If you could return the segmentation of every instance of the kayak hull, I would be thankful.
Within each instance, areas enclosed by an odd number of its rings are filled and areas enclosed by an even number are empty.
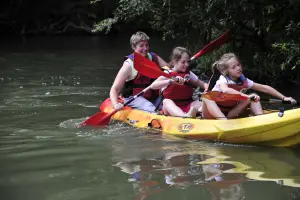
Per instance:
[[[135,127],[157,129],[164,133],[184,138],[195,139],[201,139],[226,142],[230,143],[247,144],[254,144],[285,147],[292,146],[300,143],[300,108],[286,111],[285,112],[283,117],[279,117],[277,112],[268,113],[263,115],[244,118],[225,120],[209,120],[174,117],[149,113],[142,111],[125,107],[125,109],[118,112],[112,117],[115,120],[122,121]],[[109,112],[113,110],[110,99],[106,99],[100,106],[100,110],[103,112]]]

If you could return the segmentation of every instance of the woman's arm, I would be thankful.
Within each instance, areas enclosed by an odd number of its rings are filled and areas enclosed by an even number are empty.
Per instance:
[[[113,105],[114,105],[118,103],[118,96],[127,79],[129,79],[131,76],[132,75],[131,68],[128,62],[125,61],[122,66],[118,73],[110,90],[110,97],[112,104]]]

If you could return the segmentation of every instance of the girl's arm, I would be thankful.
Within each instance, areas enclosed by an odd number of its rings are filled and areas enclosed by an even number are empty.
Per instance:
[[[282,100],[283,101],[289,101],[293,104],[296,104],[297,102],[296,100],[291,97],[286,97],[281,93],[272,87],[268,85],[265,85],[257,83],[254,82],[252,88],[252,89],[268,94],[278,98]]]
[[[184,84],[185,79],[179,76],[176,76],[175,79],[168,79],[162,76],[158,78],[151,84],[151,89],[155,89],[153,90],[160,89],[166,87],[171,84],[175,83],[176,84],[180,84],[178,85]]]
[[[168,63],[164,61],[161,57],[157,55],[157,59],[158,63],[161,68],[165,66],[169,66]]]
[[[253,83],[252,89],[268,94],[269,94],[280,99],[286,98],[285,97],[285,96],[272,87],[268,85],[259,84],[257,83]]]
[[[190,82],[194,85],[203,89],[206,91],[208,88],[208,84],[201,80],[196,76],[198,75],[196,75],[192,72],[190,72]]]
[[[167,86],[171,83],[172,83],[172,80],[170,79],[168,79],[162,76],[158,77],[151,85],[151,89],[154,89],[155,90],[163,88]]]
[[[247,95],[236,90],[232,88],[228,87],[229,86],[225,83],[221,83],[220,86],[220,88],[223,93],[232,94],[240,94],[242,96],[249,98],[249,95]]]
[[[208,84],[203,81],[199,79],[198,79],[195,84],[197,86],[205,90],[205,92],[208,88]]]
[[[261,92],[269,94],[282,100],[283,101],[289,101],[293,104],[296,104],[297,102],[296,100],[291,97],[286,97],[278,91],[272,87],[271,86],[255,83],[254,83],[252,87],[255,90],[261,91]]]

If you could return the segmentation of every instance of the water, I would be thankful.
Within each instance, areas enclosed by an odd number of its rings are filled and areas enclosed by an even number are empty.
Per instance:
[[[34,200],[60,200],[131,199],[147,200],[152,199],[265,199],[300,199],[300,157],[298,149],[271,148],[237,145],[218,144],[209,142],[191,141],[166,137],[157,132],[135,129],[124,124],[115,122],[102,129],[88,128],[77,129],[76,126],[85,119],[96,112],[101,101],[108,97],[109,89],[126,53],[130,51],[127,36],[116,38],[36,38],[24,40],[6,40],[0,48],[0,159],[1,163],[0,178],[0,198],[7,200],[29,199]],[[163,43],[154,37],[152,47],[160,47],[156,51],[166,59],[174,43]]]

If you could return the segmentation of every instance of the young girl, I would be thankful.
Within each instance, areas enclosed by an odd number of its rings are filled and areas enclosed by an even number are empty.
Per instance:
[[[232,53],[227,53],[222,56],[218,61],[214,63],[212,68],[215,73],[219,72],[219,78],[214,84],[211,79],[209,88],[213,87],[212,91],[216,91],[225,93],[230,94],[239,94],[248,98],[250,100],[243,101],[239,101],[231,100],[219,102],[210,100],[203,98],[203,118],[216,118],[220,119],[237,118],[249,105],[251,110],[254,115],[259,115],[263,114],[263,110],[260,102],[260,98],[257,94],[253,94],[247,95],[243,93],[250,88],[276,97],[285,101],[289,101],[293,104],[297,102],[291,97],[286,97],[275,89],[270,86],[256,83],[249,79],[245,78],[242,72],[242,66],[238,58]]]
[[[122,95],[125,99],[125,102],[129,100],[131,96],[138,94],[141,91],[151,84],[154,81],[148,77],[144,76],[137,71],[134,67],[133,61],[134,57],[132,53],[128,56],[126,56],[123,65],[119,71],[112,86],[110,90],[110,97],[112,104],[115,109],[120,110],[123,108],[123,104],[118,103],[118,96],[121,92],[122,87],[123,88]],[[155,62],[159,67],[167,66],[167,64],[162,58],[155,54],[149,51],[149,36],[143,32],[139,31],[131,36],[130,41],[131,46],[134,51],[139,54]],[[136,99],[127,105],[131,107],[149,112],[154,112],[156,107],[153,103],[158,96],[153,90],[148,90],[144,95],[136,98]]]
[[[196,76],[193,72],[189,71],[188,66],[189,68],[190,55],[189,51],[185,48],[181,47],[177,47],[173,49],[171,57],[171,70],[165,71],[175,77],[175,79],[168,79],[164,77],[160,77],[150,85],[152,89],[161,89],[164,97],[163,104],[163,110],[164,114],[169,115],[181,117],[195,117],[197,112],[201,106],[200,100],[193,100],[192,97],[193,93],[193,89],[192,85],[199,86],[204,89],[207,85]],[[187,82],[189,84],[183,84]],[[177,79],[177,81],[173,80]]]

